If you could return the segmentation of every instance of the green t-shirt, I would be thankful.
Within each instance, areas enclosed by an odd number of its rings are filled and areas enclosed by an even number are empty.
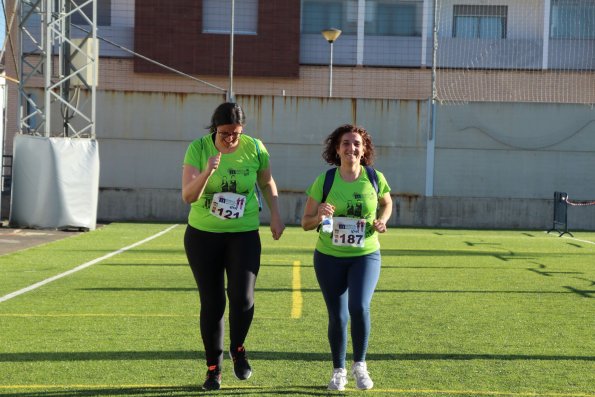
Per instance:
[[[239,232],[257,230],[259,226],[259,206],[255,191],[255,186],[258,171],[269,168],[269,154],[260,140],[241,134],[238,148],[231,154],[222,154],[219,166],[208,180],[202,195],[198,200],[192,203],[188,218],[188,224],[197,229],[209,232]],[[210,209],[214,193],[229,192],[246,196],[245,209],[242,217],[235,219],[221,219],[211,214]],[[192,142],[187,149],[184,159],[184,164],[192,166],[202,172],[207,166],[208,158],[218,154],[211,133]]]
[[[377,251],[380,247],[378,239],[378,234],[374,229],[372,223],[376,216],[378,205],[378,198],[391,191],[383,174],[376,170],[379,190],[377,194],[363,167],[359,178],[352,182],[347,182],[342,179],[337,168],[332,186],[328,195],[326,202],[335,206],[334,217],[344,217],[362,219],[366,221],[364,247],[340,246],[334,245],[332,241],[332,233],[326,233],[320,230],[316,248],[321,253],[337,257],[349,257],[366,255]],[[314,182],[306,191],[307,195],[318,202],[322,200],[323,187],[326,171],[318,176]]]

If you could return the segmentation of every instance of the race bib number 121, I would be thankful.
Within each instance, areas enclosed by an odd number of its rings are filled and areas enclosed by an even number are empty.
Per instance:
[[[212,215],[225,220],[230,219],[237,219],[242,217],[244,213],[246,197],[235,193],[223,192],[225,193],[218,193],[214,194],[210,209],[211,216]]]

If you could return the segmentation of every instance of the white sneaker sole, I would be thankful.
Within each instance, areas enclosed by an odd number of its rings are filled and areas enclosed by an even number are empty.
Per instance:
[[[368,387],[360,387],[356,385],[356,388],[360,390],[368,390],[372,389],[374,385],[373,384]]]

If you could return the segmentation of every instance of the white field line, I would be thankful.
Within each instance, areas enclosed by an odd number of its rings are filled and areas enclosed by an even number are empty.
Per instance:
[[[595,242],[587,240],[578,239],[573,237],[567,236],[563,236],[561,237],[565,238],[581,242],[595,245]]]
[[[572,240],[595,245],[595,242],[587,240],[584,240],[569,236],[564,235],[562,236],[557,236],[548,233],[549,236],[556,237],[560,238],[560,237]]]
[[[177,226],[177,224],[171,226],[164,230],[156,234],[138,242],[105,255],[101,257],[85,263],[65,272],[59,274],[36,283],[24,288],[0,297],[0,303],[1,303],[18,296],[36,289],[59,279],[70,275],[102,261],[136,247],[167,233]]]

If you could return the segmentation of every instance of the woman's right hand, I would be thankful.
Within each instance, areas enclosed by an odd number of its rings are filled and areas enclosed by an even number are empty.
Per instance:
[[[209,157],[207,165],[208,174],[209,176],[213,174],[218,167],[220,163],[222,153],[218,151],[218,154],[214,156],[210,157]]]
[[[322,222],[323,217],[331,217],[334,213],[335,207],[332,205],[328,203],[324,202],[319,205],[318,208],[317,214],[319,223]]]

